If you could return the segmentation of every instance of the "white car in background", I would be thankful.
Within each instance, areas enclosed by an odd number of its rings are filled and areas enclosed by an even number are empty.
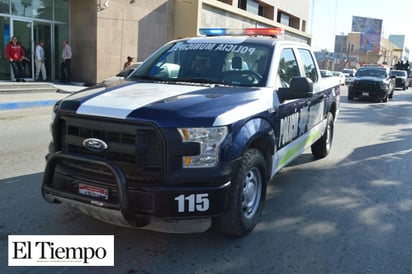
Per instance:
[[[324,78],[329,77],[333,77],[333,75],[331,71],[330,70],[320,69],[321,76]]]
[[[142,62],[137,62],[139,63],[132,64],[124,69],[122,70],[114,76],[107,78],[102,81],[105,83],[109,83],[123,80],[124,79],[136,69]]]
[[[342,85],[346,84],[345,83],[346,77],[342,72],[338,71],[332,71],[333,76],[338,78],[339,79],[339,83]]]
[[[356,70],[354,69],[343,69],[342,72],[345,76],[345,84],[347,85],[351,82],[352,82],[354,75],[355,77]]]

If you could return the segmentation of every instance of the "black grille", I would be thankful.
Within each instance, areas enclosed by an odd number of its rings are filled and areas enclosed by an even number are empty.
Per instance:
[[[58,131],[62,133],[60,144],[61,144],[60,150],[80,154],[90,155],[103,158],[114,162],[120,167],[124,174],[128,184],[148,184],[161,183],[164,171],[164,142],[159,132],[153,125],[140,123],[134,123],[93,119],[69,117],[63,116],[60,123],[61,129]],[[75,168],[84,172],[93,173],[93,176],[103,177],[110,176],[110,171],[99,165],[85,165],[81,164],[67,163],[71,168]],[[83,141],[88,138],[96,138],[102,140],[108,145],[108,149],[98,152],[92,151],[83,146]]]
[[[356,83],[355,86],[358,90],[367,91],[373,91],[381,89],[379,83],[372,81],[361,81]]]

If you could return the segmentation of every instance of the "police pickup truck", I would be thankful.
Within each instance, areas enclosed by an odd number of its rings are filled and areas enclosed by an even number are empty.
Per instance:
[[[42,187],[42,195],[48,202],[66,204],[84,213],[113,224],[159,231],[181,233],[206,231],[211,225],[224,233],[242,236],[252,231],[260,219],[265,199],[267,184],[277,172],[310,147],[315,158],[326,157],[331,149],[335,121],[337,117],[340,97],[340,84],[335,78],[322,79],[313,53],[308,45],[272,37],[280,30],[276,29],[247,29],[244,36],[230,36],[225,29],[202,29],[201,33],[212,31],[213,36],[203,36],[172,41],[157,50],[124,81],[115,85],[97,85],[70,96],[56,103],[52,127],[52,135]]]

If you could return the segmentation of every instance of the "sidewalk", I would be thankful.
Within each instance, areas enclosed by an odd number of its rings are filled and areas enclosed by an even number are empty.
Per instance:
[[[46,82],[22,82],[0,81],[0,110],[6,110],[35,107],[48,106],[53,105],[56,101],[76,92],[86,88],[86,86],[84,86],[79,83],[65,84]]]

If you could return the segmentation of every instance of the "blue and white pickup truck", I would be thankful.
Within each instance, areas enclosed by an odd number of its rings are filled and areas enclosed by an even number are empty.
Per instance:
[[[252,36],[215,36],[204,36],[171,41],[155,52],[124,81],[113,86],[97,85],[55,103],[52,135],[42,187],[42,195],[49,202],[67,204],[89,215],[113,224],[167,232],[202,232],[213,226],[224,233],[241,236],[251,232],[260,220],[265,199],[267,184],[277,172],[310,147],[314,157],[326,157],[331,149],[334,127],[339,108],[340,86],[336,78],[322,79],[312,51],[308,45],[259,35],[259,29],[247,31]]]

